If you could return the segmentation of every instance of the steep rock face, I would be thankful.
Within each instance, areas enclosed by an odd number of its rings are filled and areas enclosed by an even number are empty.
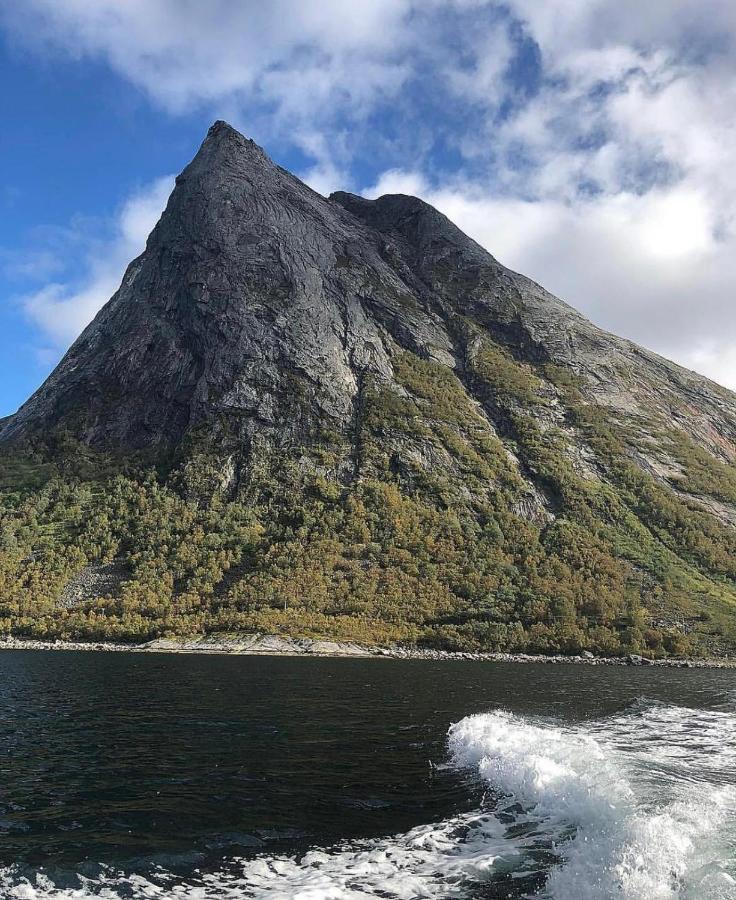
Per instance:
[[[386,348],[389,328],[412,335],[415,344],[447,343],[433,316],[415,316],[400,307],[406,288],[377,252],[372,235],[339,206],[328,202],[268,160],[263,151],[224,123],[215,124],[193,162],[181,174],[163,216],[149,238],[145,252],[129,266],[118,292],[81,336],[46,383],[3,429],[2,439],[62,423],[89,445],[126,449],[177,443],[187,430],[201,424],[230,424],[237,436],[278,425],[281,438],[309,427],[313,416],[344,424],[351,418],[358,373],[367,369],[390,377],[391,369]]]
[[[131,263],[116,294],[79,338],[41,389],[0,428],[0,442],[63,425],[90,446],[120,450],[176,446],[188,431],[203,425],[242,441],[262,432],[281,445],[300,441],[322,424],[348,430],[355,416],[360,379],[368,374],[392,380],[391,355],[401,347],[461,371],[466,367],[469,337],[459,324],[472,321],[521,360],[561,364],[583,378],[586,396],[618,413],[647,415],[650,404],[724,459],[735,458],[736,402],[729,392],[646,351],[606,333],[528,279],[505,268],[437,211],[416,198],[394,195],[370,201],[339,191],[326,200],[276,165],[256,145],[222,122],[215,123],[195,158],[180,176],[163,216],[149,238],[145,252]]]
[[[632,343],[599,329],[568,305],[525,277],[505,268],[431,206],[416,198],[387,195],[372,202],[340,191],[330,197],[390,240],[384,246],[384,255],[399,269],[428,307],[440,310],[449,331],[456,316],[468,317],[485,328],[496,340],[509,347],[517,358],[535,362],[550,362],[565,366],[584,378],[586,395],[593,401],[624,413],[646,413],[652,403],[699,440],[703,440],[730,460],[736,458],[736,396],[714,383]],[[705,434],[714,426],[723,440]]]

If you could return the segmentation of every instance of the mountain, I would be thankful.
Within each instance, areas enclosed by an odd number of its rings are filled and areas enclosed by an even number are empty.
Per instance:
[[[436,210],[417,198],[393,194],[371,201],[341,191],[325,199],[271,161],[260,147],[218,121],[180,177],[144,252],[129,265],[119,289],[36,393],[1,425],[0,628],[18,634],[139,638],[164,634],[250,630],[427,643],[445,647],[646,653],[729,652],[736,641],[736,394],[599,328],[533,282],[507,269]]]

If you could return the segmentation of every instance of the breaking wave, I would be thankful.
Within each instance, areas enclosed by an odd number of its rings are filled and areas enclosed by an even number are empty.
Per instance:
[[[391,837],[311,851],[299,857],[273,856],[229,860],[218,872],[195,872],[185,881],[161,868],[143,876],[126,876],[106,870],[61,886],[40,872],[30,874],[10,867],[0,873],[0,894],[13,900],[176,897],[188,900],[278,898],[293,900],[349,900],[370,897],[398,900],[462,897],[541,897],[553,900],[736,900],[736,716],[730,703],[718,710],[697,710],[653,703],[640,703],[618,716],[573,726],[527,718],[501,711],[470,716],[449,727],[449,765],[475,772],[488,790],[481,809]]]

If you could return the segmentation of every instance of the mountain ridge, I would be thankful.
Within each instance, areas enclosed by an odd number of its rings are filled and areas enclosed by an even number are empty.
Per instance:
[[[730,646],[736,590],[736,394],[594,325],[527,277],[512,272],[425,201],[399,194],[368,200],[341,191],[324,198],[271,161],[261,148],[219,121],[181,175],[143,253],[130,264],[119,288],[41,387],[0,429],[8,481],[1,521],[18,551],[6,571],[5,628],[20,630],[114,628],[132,637],[227,627],[284,629],[291,634],[386,638],[477,647],[673,652],[690,644],[711,650]],[[103,597],[68,588],[87,568],[113,565],[120,579]],[[201,560],[184,564],[186,534],[165,523],[160,503],[201,533]],[[70,531],[48,512],[49,490],[76,497],[80,516]],[[59,571],[35,602],[22,601],[23,585],[42,577],[41,558]],[[151,521],[135,511],[136,494],[169,538],[151,537]],[[46,467],[44,477],[28,484],[16,473]],[[37,524],[25,535],[21,507]],[[64,534],[44,544],[44,527]],[[61,610],[61,595],[82,598]],[[99,518],[110,525],[101,539]]]
[[[192,217],[192,208],[202,213],[195,193],[206,188],[210,198],[221,194],[221,206],[233,200],[228,195],[234,178],[248,177],[252,198],[267,196],[264,184],[254,185],[256,175],[273,183],[268,186],[269,198],[287,193],[289,207],[302,202],[320,231],[330,230],[331,248],[324,239],[320,252],[334,251],[342,240],[362,240],[365,256],[366,232],[356,233],[356,225],[365,224],[379,241],[388,234],[401,241],[402,254],[385,265],[395,247],[371,247],[366,262],[387,279],[387,287],[406,292],[429,295],[428,307],[432,305],[431,268],[438,259],[421,260],[422,248],[441,241],[448,245],[456,271],[464,276],[475,269],[476,281],[465,308],[451,312],[480,314],[507,344],[526,357],[579,365],[585,354],[605,353],[622,357],[628,364],[632,354],[661,369],[663,382],[676,379],[678,390],[695,381],[701,390],[700,398],[714,404],[734,395],[716,384],[630,342],[599,329],[573,309],[529,279],[508,270],[446,218],[423,201],[404,195],[388,195],[372,201],[342,192],[335,192],[327,200],[270,161],[262,149],[220,120],[213,125],[197,155],[178,178],[167,208],[150,236],[146,249],[127,269],[120,288],[110,303],[126,302],[125,293],[140,276],[141,261],[156,250],[175,253],[177,241],[188,240],[195,245],[213,224]],[[15,435],[33,415],[32,405],[43,401],[51,386],[48,382],[14,416],[10,416],[0,432],[0,441]],[[94,333],[99,315],[81,336],[82,350],[70,349],[71,359],[94,352],[100,337]],[[187,271],[196,304],[210,302],[203,295],[218,288],[196,280],[196,272]],[[426,335],[422,351],[450,352],[447,336],[438,333]],[[294,281],[294,268],[307,269],[310,259],[306,256],[279,260],[281,270]],[[274,207],[253,201],[253,226],[244,236],[253,240],[257,215],[264,224]],[[268,225],[286,232],[278,235],[281,246],[305,236],[291,234],[281,220]],[[162,223],[176,221],[180,233],[161,235]],[[728,432],[736,434],[736,399],[728,421]],[[335,216],[335,204],[352,216],[349,221]],[[218,236],[222,237],[231,223],[219,221]],[[255,265],[246,255],[237,261],[245,267]],[[378,369],[388,375],[387,361],[382,359]],[[602,377],[603,395],[612,384]],[[413,229],[413,241],[406,236],[408,227]],[[602,368],[598,358],[590,369]],[[393,263],[399,271],[388,271]],[[50,378],[59,380],[57,370]],[[60,363],[62,373],[68,362]]]

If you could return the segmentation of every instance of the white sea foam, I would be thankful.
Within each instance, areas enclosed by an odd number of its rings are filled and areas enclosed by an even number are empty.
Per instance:
[[[657,704],[641,704],[619,716],[571,727],[498,712],[471,716],[450,727],[448,740],[452,765],[473,769],[485,780],[494,799],[482,810],[383,839],[313,851],[299,858],[266,856],[248,860],[231,860],[217,873],[196,873],[185,882],[160,869],[147,878],[110,874],[80,881],[75,888],[59,888],[39,875],[30,879],[9,868],[0,874],[0,895],[15,900],[86,900],[91,897],[178,898],[193,900],[256,898],[287,900],[351,900],[373,896],[401,900],[474,896],[472,887],[511,874],[518,885],[528,873],[543,871],[547,882],[539,897],[564,900],[736,900],[736,717],[732,710],[702,711]]]
[[[43,877],[30,881],[7,869],[0,879],[0,895],[15,900],[33,900],[51,898],[55,900],[85,900],[90,897],[117,898],[122,897],[151,898],[174,897],[189,900],[234,900],[242,898],[268,898],[272,900],[350,900],[354,898],[381,897],[397,900],[414,900],[418,898],[463,897],[469,885],[487,879],[490,873],[512,869],[516,866],[517,848],[504,837],[505,828],[493,815],[476,813],[413,829],[407,833],[387,839],[342,846],[328,851],[314,850],[297,859],[284,856],[231,861],[226,871],[204,874],[187,884],[177,883],[161,870],[150,879],[111,875],[93,880],[84,879],[77,889],[57,889]]]
[[[477,767],[485,780],[520,804],[522,812],[556,843],[561,862],[551,870],[545,894],[558,900],[666,900],[677,897],[720,900],[736,897],[736,880],[728,870],[734,849],[725,833],[733,828],[734,788],[696,780],[693,773],[700,766],[712,774],[733,756],[736,720],[731,715],[701,713],[669,707],[666,711],[655,707],[649,715],[625,716],[588,728],[565,728],[531,723],[504,712],[468,717],[450,729],[450,747],[457,764]],[[662,756],[676,757],[685,772],[662,772]],[[710,734],[692,726],[693,717],[710,726]],[[633,752],[616,748],[631,744]]]

